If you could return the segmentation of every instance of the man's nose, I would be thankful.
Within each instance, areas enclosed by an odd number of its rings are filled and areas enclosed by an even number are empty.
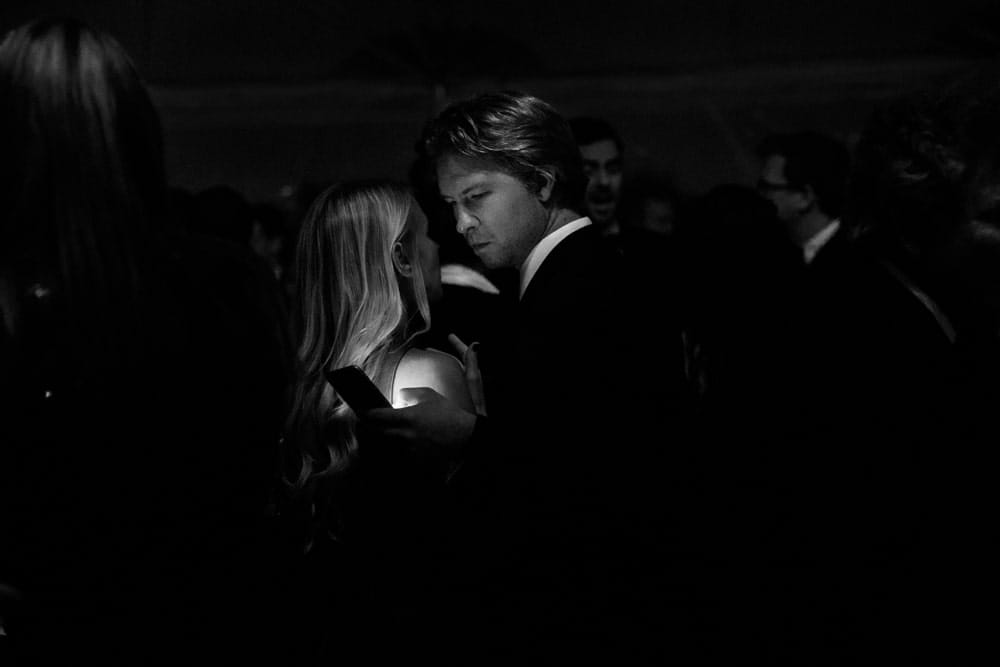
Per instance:
[[[609,184],[611,179],[609,174],[605,169],[601,169],[596,171],[596,180],[599,185],[605,186]]]
[[[456,225],[456,229],[458,233],[464,236],[467,231],[478,224],[478,221],[464,209],[458,208],[455,213]]]

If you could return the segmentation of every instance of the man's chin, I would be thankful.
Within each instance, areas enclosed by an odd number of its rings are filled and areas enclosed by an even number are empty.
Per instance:
[[[500,268],[503,268],[502,262],[486,247],[472,249],[482,264],[488,269],[492,270]]]

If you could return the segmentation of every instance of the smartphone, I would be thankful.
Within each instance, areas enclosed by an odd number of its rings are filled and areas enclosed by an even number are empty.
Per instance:
[[[343,400],[351,407],[355,414],[359,414],[370,409],[384,407],[391,407],[391,404],[360,367],[353,365],[331,370],[327,370],[324,375]]]

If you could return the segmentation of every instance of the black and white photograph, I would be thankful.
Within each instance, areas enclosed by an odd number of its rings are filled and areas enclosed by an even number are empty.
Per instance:
[[[593,0],[428,0],[5,0],[0,6],[0,666],[109,665],[770,667],[987,664],[996,657],[996,445],[1000,436],[1000,4],[992,0]]]

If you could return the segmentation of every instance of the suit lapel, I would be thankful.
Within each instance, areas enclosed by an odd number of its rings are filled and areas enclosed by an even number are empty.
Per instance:
[[[546,302],[546,298],[554,282],[561,282],[563,277],[576,274],[586,262],[597,240],[592,226],[587,226],[570,234],[554,247],[539,267],[521,298],[518,309],[519,318],[524,314],[532,312]]]

